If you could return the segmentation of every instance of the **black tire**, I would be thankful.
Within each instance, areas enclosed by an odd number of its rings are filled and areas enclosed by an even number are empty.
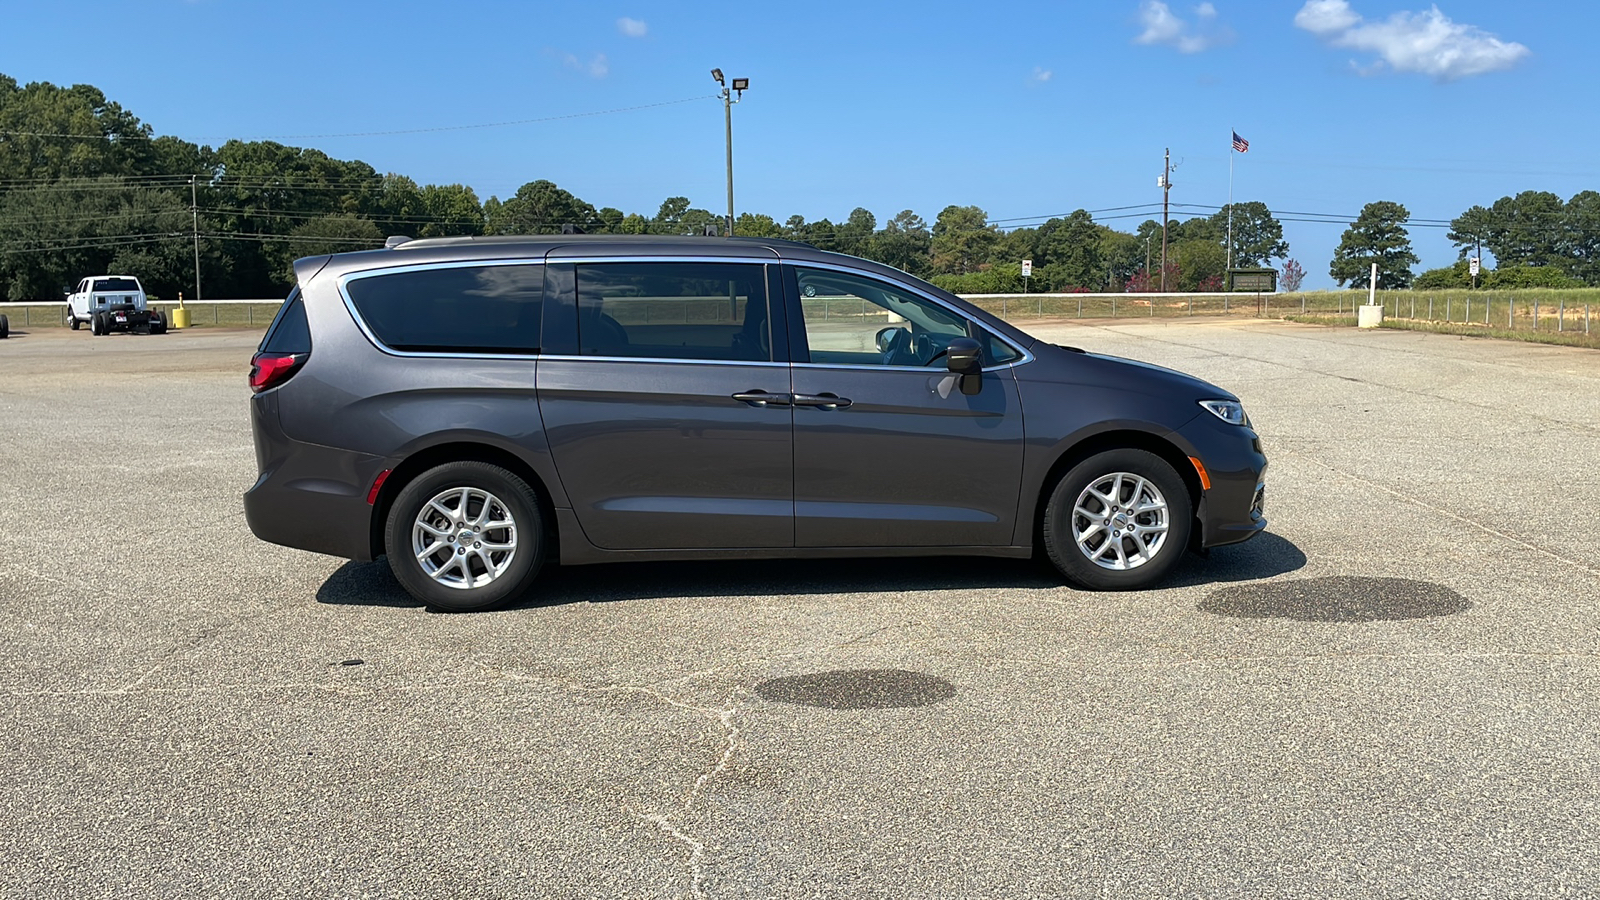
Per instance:
[[[105,334],[104,325],[104,318],[103,314],[97,312],[92,315],[90,323],[91,334],[97,336]]]
[[[1053,565],[1072,583],[1093,590],[1134,590],[1149,587],[1167,575],[1186,551],[1192,526],[1193,501],[1183,480],[1170,464],[1154,453],[1135,449],[1118,449],[1099,453],[1074,466],[1057,482],[1047,502],[1042,525],[1042,544]],[[1135,513],[1131,523],[1127,519],[1128,509],[1120,504],[1132,499],[1135,490],[1148,499],[1154,496],[1140,489],[1136,481],[1125,479],[1119,484],[1112,479],[1119,474],[1132,475],[1154,487],[1166,505],[1166,533],[1159,539],[1143,529],[1159,523],[1157,512]],[[1100,494],[1112,498],[1115,505],[1108,507],[1086,491],[1092,486],[1109,489]],[[1090,559],[1090,549],[1105,553],[1106,566]],[[1079,510],[1085,509],[1107,516],[1100,524]],[[1073,529],[1077,523],[1089,548],[1081,547]],[[1095,538],[1102,534],[1107,521],[1116,537],[1106,536],[1097,543]],[[1148,554],[1143,562],[1132,562],[1141,548]],[[1124,568],[1111,568],[1114,553]],[[1130,523],[1138,532],[1126,531]]]
[[[528,590],[544,562],[548,518],[536,493],[526,482],[506,469],[476,460],[443,464],[425,472],[404,487],[393,503],[385,527],[385,547],[392,571],[409,594],[434,609],[453,612],[484,610],[516,598]],[[448,552],[464,526],[457,519],[453,525],[430,502],[441,498],[446,508],[459,509],[461,502],[443,495],[461,490],[483,493],[494,500],[513,523],[513,528],[484,529],[475,535],[505,544],[510,537],[514,547],[506,557],[494,557],[494,551],[480,552],[482,542],[475,541],[468,554]],[[431,576],[413,548],[413,533],[425,509],[451,534],[450,540],[433,543],[438,549],[426,558],[441,576],[455,572],[442,580]],[[451,586],[443,582],[487,577],[490,562],[503,567],[497,576],[478,586]],[[482,510],[483,500],[473,495],[468,504],[468,518]]]
[[[5,339],[9,337],[9,320],[6,315],[0,314],[0,339]]]
[[[69,312],[68,319],[71,330],[76,331],[80,329],[81,325],[81,321]]]

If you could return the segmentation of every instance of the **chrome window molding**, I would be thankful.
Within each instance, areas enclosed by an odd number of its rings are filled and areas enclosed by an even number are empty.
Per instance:
[[[788,368],[791,364],[787,362],[763,361],[713,360],[676,357],[617,357],[609,356],[540,354],[537,358],[546,362],[599,362],[645,364],[666,364],[677,366],[689,364],[717,366],[756,367],[773,367]]]

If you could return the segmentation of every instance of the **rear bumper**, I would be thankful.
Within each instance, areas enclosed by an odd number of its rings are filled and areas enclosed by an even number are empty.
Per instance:
[[[379,457],[294,441],[284,436],[278,426],[274,400],[257,396],[251,403],[252,425],[260,474],[256,483],[242,496],[247,523],[256,537],[275,544],[360,561],[373,559],[373,506],[365,502],[371,483],[385,466]]]
[[[1190,446],[1190,455],[1201,460],[1212,484],[1203,494],[1195,512],[1201,528],[1200,545],[1207,548],[1242,542],[1265,530],[1268,523],[1264,513],[1266,473],[1269,466],[1258,436],[1251,428],[1227,424],[1208,414],[1203,414],[1177,432]]]

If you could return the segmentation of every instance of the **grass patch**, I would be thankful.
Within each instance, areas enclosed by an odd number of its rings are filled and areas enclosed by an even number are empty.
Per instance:
[[[1586,334],[1581,331],[1525,330],[1510,329],[1473,323],[1433,321],[1422,319],[1401,319],[1385,318],[1380,327],[1396,330],[1422,331],[1432,333],[1578,347],[1592,349],[1600,349],[1600,334]],[[1348,327],[1357,326],[1357,319],[1353,316],[1308,314],[1284,316],[1284,320],[1308,324]]]

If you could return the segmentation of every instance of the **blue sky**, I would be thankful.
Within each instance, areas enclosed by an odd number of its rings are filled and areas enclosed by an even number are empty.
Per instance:
[[[653,214],[663,197],[680,194],[715,212],[725,207],[722,113],[708,69],[751,78],[752,88],[734,112],[737,209],[839,221],[862,205],[884,220],[909,207],[931,222],[946,204],[979,205],[994,219],[1029,223],[1054,214],[1158,202],[1162,150],[1172,148],[1174,202],[1217,206],[1227,199],[1230,128],[1251,141],[1249,154],[1235,156],[1234,200],[1261,200],[1276,210],[1353,215],[1369,200],[1399,200],[1418,218],[1443,220],[1517,190],[1600,190],[1592,87],[1600,71],[1591,44],[1600,15],[1590,4],[1363,0],[954,4],[543,2],[380,3],[225,0],[10,3],[0,17],[0,70],[22,82],[93,83],[162,133],[216,145],[229,137],[279,139],[431,182],[462,182],[504,198],[525,181],[547,178],[594,204]],[[1343,226],[1289,222],[1285,234],[1315,287],[1330,285],[1326,268]],[[459,126],[587,113],[691,99],[647,109],[502,127],[359,137],[290,137]],[[1425,268],[1456,258],[1441,229],[1415,227],[1411,236]],[[1150,214],[1140,209],[1132,219],[1095,218],[1129,231]]]

